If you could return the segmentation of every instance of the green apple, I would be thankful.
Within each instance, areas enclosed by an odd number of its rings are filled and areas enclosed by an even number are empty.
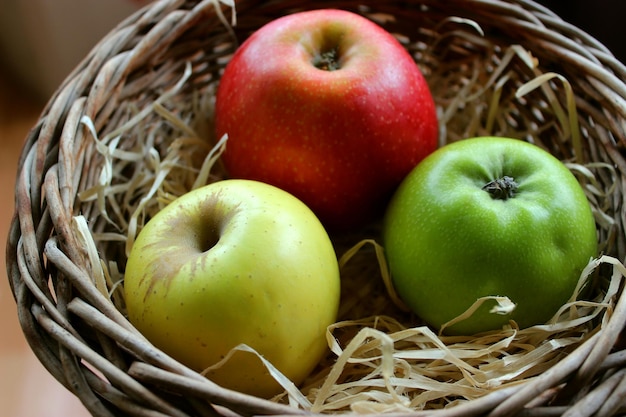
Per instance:
[[[220,361],[237,345],[246,344],[262,355],[296,384],[302,381],[319,361],[327,348],[325,334],[327,326],[335,321],[339,303],[340,289],[338,263],[332,243],[319,220],[307,206],[289,193],[268,184],[246,180],[224,180],[199,188],[178,198],[155,215],[140,232],[129,255],[124,280],[125,298],[129,321],[157,347],[193,369],[202,371]],[[222,386],[257,396],[268,397],[280,391],[256,355],[237,352],[226,366],[206,373],[208,377]]]
[[[507,297],[516,305],[512,312],[503,315],[491,311],[496,301],[487,301],[470,317],[447,328],[445,334],[472,334],[500,328],[513,320],[522,328],[547,322],[572,294],[583,269],[597,253],[597,237],[594,219],[590,205],[578,181],[563,163],[541,148],[520,140],[495,137],[482,137],[460,141],[440,148],[428,157],[407,176],[391,200],[384,217],[383,240],[393,283],[401,297],[411,309],[427,323],[438,328],[461,314],[482,297]]]

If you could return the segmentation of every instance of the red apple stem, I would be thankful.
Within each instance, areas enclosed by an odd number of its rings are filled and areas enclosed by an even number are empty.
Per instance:
[[[482,189],[488,192],[493,199],[506,200],[515,196],[516,191],[518,187],[518,183],[512,177],[508,176],[504,176],[501,178],[495,179],[489,182],[482,187]]]
[[[339,59],[338,61],[339,52],[336,47],[329,50],[322,52],[314,57],[312,63],[316,68],[327,71],[334,71],[340,69]]]

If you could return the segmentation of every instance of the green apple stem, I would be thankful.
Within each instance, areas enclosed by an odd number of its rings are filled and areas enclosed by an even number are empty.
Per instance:
[[[513,198],[518,187],[518,185],[514,178],[507,176],[490,181],[481,188],[488,192],[493,199],[506,200],[509,198]]]
[[[316,68],[327,71],[334,71],[340,69],[340,66],[338,58],[339,54],[337,47],[328,50],[314,56],[312,63]]]

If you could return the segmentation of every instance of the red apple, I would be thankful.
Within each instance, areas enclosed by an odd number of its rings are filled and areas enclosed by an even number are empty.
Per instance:
[[[226,133],[229,137],[223,159],[230,176],[258,180],[275,185],[295,195],[307,204],[328,227],[346,229],[372,219],[380,212],[399,183],[417,163],[437,148],[438,126],[434,102],[427,84],[417,64],[398,40],[380,26],[360,15],[343,10],[323,9],[292,14],[272,21],[255,32],[238,49],[224,71],[217,93],[215,119],[218,138]]]

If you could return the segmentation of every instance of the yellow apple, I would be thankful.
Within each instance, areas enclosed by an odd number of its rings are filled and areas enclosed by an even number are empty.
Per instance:
[[[339,271],[335,251],[327,233],[318,219],[306,205],[289,193],[268,184],[246,180],[223,180],[187,193],[156,214],[144,227],[133,246],[126,267],[124,284],[128,318],[154,345],[191,368],[201,371],[217,363],[239,344],[246,344],[262,355],[296,384],[302,381],[319,361],[327,349],[325,331],[336,319],[340,294]],[[266,398],[281,391],[280,387],[270,376],[258,357],[250,353],[237,352],[224,367],[208,372],[207,376],[222,386]]]

